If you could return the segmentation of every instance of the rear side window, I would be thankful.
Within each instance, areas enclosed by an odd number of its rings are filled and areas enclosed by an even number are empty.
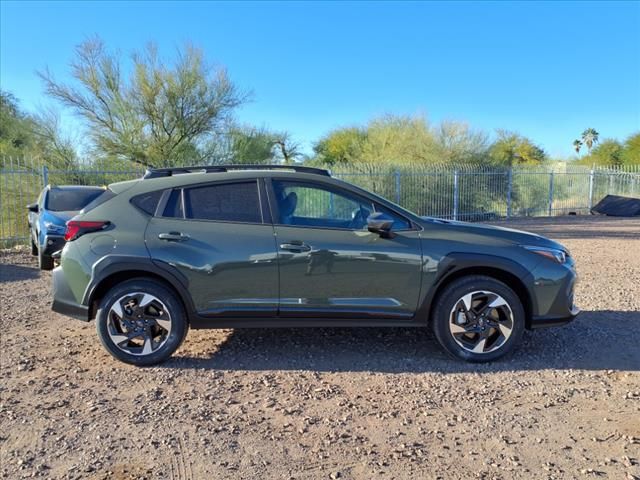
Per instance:
[[[150,192],[136,196],[131,199],[131,203],[138,208],[144,212],[150,215],[154,215],[159,202],[162,195],[164,191],[153,191],[155,192]]]
[[[209,185],[200,187],[189,188],[184,190],[184,205],[186,218],[206,220],[254,223],[262,223],[262,219],[257,182],[253,182]]]

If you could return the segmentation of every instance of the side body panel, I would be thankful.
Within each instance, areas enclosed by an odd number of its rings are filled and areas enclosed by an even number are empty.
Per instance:
[[[307,252],[295,252],[280,248],[278,255],[280,264],[280,316],[309,316],[334,317],[355,316],[368,317],[411,318],[415,313],[420,295],[422,259],[419,232],[414,230],[400,232],[388,240],[366,230],[327,229],[276,225],[275,229],[278,246],[294,243],[301,243],[309,246],[311,250]]]
[[[250,224],[191,220],[187,219],[154,217],[150,221],[145,234],[145,240],[151,257],[155,263],[169,265],[178,271],[187,279],[190,294],[197,312],[204,316],[273,316],[277,314],[278,300],[278,267],[272,226],[264,224]],[[179,232],[190,237],[184,241],[168,241],[159,239],[159,234]]]

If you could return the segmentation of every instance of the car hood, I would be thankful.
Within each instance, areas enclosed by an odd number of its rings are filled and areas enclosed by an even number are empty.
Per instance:
[[[559,243],[540,235],[524,231],[508,228],[482,224],[432,218],[433,217],[420,217],[427,223],[444,225],[457,231],[501,240],[510,243],[521,245],[527,245],[558,249],[568,251],[565,247]]]

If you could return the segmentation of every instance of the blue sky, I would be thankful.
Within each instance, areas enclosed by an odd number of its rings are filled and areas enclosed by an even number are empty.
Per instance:
[[[15,94],[29,110],[47,103],[35,71],[48,66],[59,79],[66,79],[75,44],[97,33],[111,47],[127,53],[153,39],[167,57],[187,41],[204,49],[208,58],[226,66],[233,80],[241,87],[253,91],[253,101],[238,112],[239,121],[289,131],[309,149],[313,141],[335,127],[365,123],[369,118],[387,113],[424,114],[432,123],[447,119],[467,121],[471,126],[489,131],[502,128],[518,131],[534,139],[553,155],[571,156],[571,142],[587,127],[595,127],[603,137],[624,137],[640,129],[640,2],[577,2],[395,3],[380,2],[328,3],[96,2],[26,2],[2,1],[0,8],[0,87]]]

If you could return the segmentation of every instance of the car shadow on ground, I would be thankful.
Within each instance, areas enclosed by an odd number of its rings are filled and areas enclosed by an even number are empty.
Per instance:
[[[8,263],[0,263],[0,283],[19,281],[29,280],[37,278],[40,276],[40,272],[37,267],[33,267],[20,265],[15,265]]]
[[[205,347],[205,354],[190,356],[179,353],[161,367],[180,369],[184,368],[247,371],[278,370],[290,370],[338,372],[420,373],[425,372],[460,373],[465,372],[492,373],[506,371],[556,369],[605,370],[623,370],[640,371],[640,312],[585,311],[574,322],[564,327],[538,330],[526,333],[522,343],[515,353],[504,359],[488,364],[469,364],[449,358],[442,350],[429,330],[420,328],[337,328],[263,329],[234,329],[219,342]]]

